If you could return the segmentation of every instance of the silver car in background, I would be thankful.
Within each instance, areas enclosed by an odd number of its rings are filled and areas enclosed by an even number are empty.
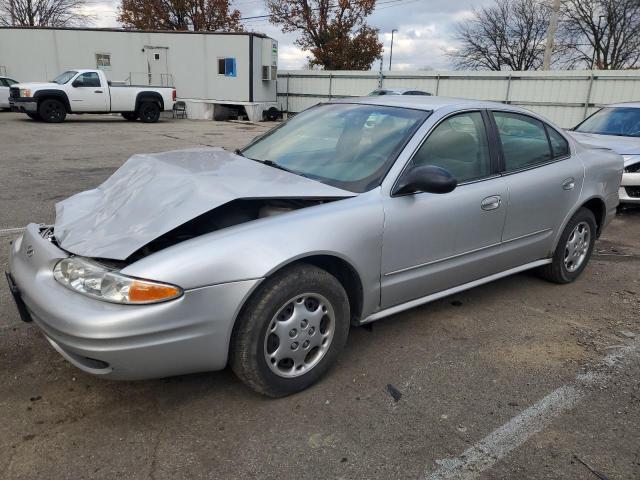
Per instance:
[[[315,106],[265,134],[235,154],[219,149],[199,149],[133,156],[101,186],[57,203],[55,226],[32,225],[12,244],[7,278],[22,317],[34,321],[57,351],[83,371],[115,379],[138,379],[220,369],[228,365],[254,390],[276,398],[311,386],[334,364],[351,328],[532,267],[551,282],[566,283],[575,280],[587,265],[595,240],[616,213],[623,160],[613,152],[585,148],[544,119],[523,109],[496,103],[434,97],[383,96],[358,98]]]
[[[600,109],[573,129],[572,134],[578,141],[590,146],[607,148],[623,156],[624,162],[624,172],[619,193],[621,204],[640,204],[640,102],[631,102],[612,105]]]

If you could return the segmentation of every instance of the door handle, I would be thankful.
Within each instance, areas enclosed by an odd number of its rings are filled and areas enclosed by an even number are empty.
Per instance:
[[[490,196],[485,198],[481,203],[481,208],[486,211],[493,210],[499,208],[501,203],[501,196],[497,195],[493,195],[495,196]]]
[[[565,179],[562,184],[562,188],[565,190],[571,190],[575,188],[575,179],[572,177]]]
[[[103,91],[101,90],[95,90],[94,93],[103,93]]]

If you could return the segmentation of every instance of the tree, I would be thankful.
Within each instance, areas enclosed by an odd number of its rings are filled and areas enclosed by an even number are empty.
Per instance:
[[[567,51],[566,67],[582,67],[600,69],[623,69],[640,67],[640,0],[564,0],[561,21],[560,42],[564,44]]]
[[[240,21],[241,15],[237,9],[232,9],[230,0],[121,0],[118,18],[125,28],[160,30],[222,31],[243,31],[243,27]]]
[[[473,17],[458,24],[456,38],[461,44],[460,48],[446,53],[450,57],[457,68],[488,70],[527,70],[538,69],[542,66],[550,12],[548,4],[540,0],[497,0],[494,5],[473,10]]]
[[[378,38],[378,29],[367,26],[366,19],[375,9],[376,0],[265,0],[269,10],[271,23],[281,26],[283,33],[298,32],[300,36],[295,43],[304,50],[310,52],[309,67],[318,66],[326,70],[369,70],[375,60],[379,58],[382,52],[382,44]]]
[[[92,16],[82,12],[82,8],[86,6],[85,0],[0,0],[0,25],[31,26],[52,27],[75,26],[91,23]]]

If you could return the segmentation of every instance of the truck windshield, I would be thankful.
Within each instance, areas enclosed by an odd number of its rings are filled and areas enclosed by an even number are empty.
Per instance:
[[[62,84],[60,85],[65,84],[73,78],[78,72],[76,71],[67,71],[61,74],[53,80],[52,81],[53,83]]]
[[[575,130],[577,132],[619,136],[640,137],[640,108],[626,107],[606,107],[598,111],[576,127]]]
[[[361,104],[326,104],[314,107],[297,115],[287,122],[252,143],[240,153],[249,158],[272,166],[286,169],[294,173],[340,188],[358,193],[364,192],[379,186],[400,151],[431,112],[413,109]]]

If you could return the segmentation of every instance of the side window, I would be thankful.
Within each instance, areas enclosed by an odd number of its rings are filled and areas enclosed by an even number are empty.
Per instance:
[[[561,134],[551,127],[547,126],[547,131],[552,148],[554,157],[555,158],[564,156],[569,155],[570,151],[568,142]]]
[[[9,86],[9,84],[7,80],[3,78],[0,78],[0,86],[7,87]]]
[[[218,58],[218,74],[230,77],[237,77],[236,68],[236,58]]]
[[[492,112],[497,125],[505,162],[505,170],[508,172],[530,167],[550,161],[553,157],[543,122],[525,115],[506,112]]]
[[[470,112],[459,114],[446,119],[435,128],[417,152],[412,161],[416,165],[433,165],[441,167],[449,171],[460,182],[481,178],[487,176],[491,173],[490,156],[484,121],[480,112]]]
[[[83,87],[100,87],[100,80],[98,74],[94,72],[88,72],[79,76],[77,80],[81,81]]]

